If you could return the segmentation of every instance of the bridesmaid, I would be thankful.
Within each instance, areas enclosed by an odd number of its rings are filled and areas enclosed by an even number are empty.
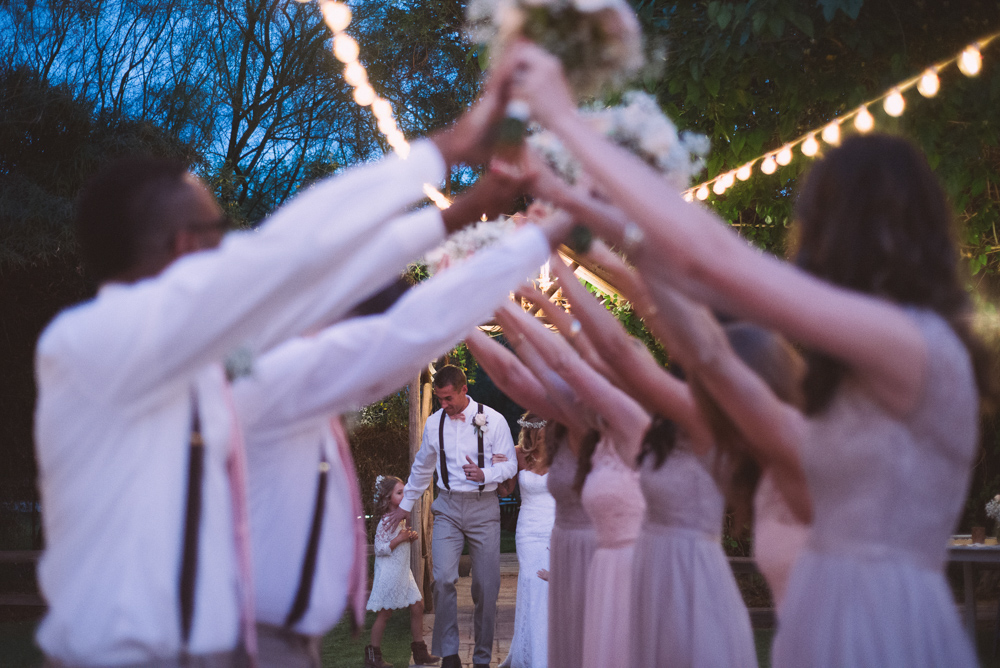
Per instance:
[[[629,655],[631,628],[632,569],[635,540],[638,534],[645,505],[638,483],[638,475],[629,464],[637,456],[643,435],[649,427],[650,418],[643,408],[591,367],[561,338],[546,331],[542,324],[519,309],[506,307],[497,314],[497,320],[514,339],[534,347],[548,365],[574,389],[580,401],[593,415],[600,428],[599,439],[590,439],[581,450],[575,486],[581,490],[582,505],[596,526],[597,546],[589,568],[587,603],[584,617],[583,668],[625,668],[632,665]]]
[[[578,668],[582,665],[584,612],[586,608],[586,578],[596,545],[595,531],[589,517],[583,510],[578,492],[572,489],[577,465],[576,451],[589,430],[580,415],[571,389],[551,373],[527,343],[520,345],[520,354],[533,362],[538,378],[512,353],[479,330],[474,330],[466,339],[467,346],[501,391],[518,403],[548,420],[546,431],[548,463],[548,488],[556,502],[556,516],[550,543],[548,643],[548,668]],[[538,377],[547,378],[548,385],[543,385]]]
[[[642,452],[630,464],[639,466],[641,486],[647,509],[637,543],[632,582],[631,666],[756,666],[756,655],[749,615],[721,545],[721,531],[725,509],[724,482],[732,478],[728,461],[722,466],[724,450],[715,448],[715,438],[691,387],[668,373],[639,341],[632,339],[600,302],[590,295],[556,256],[550,263],[579,323],[608,362],[615,360],[624,389],[658,416],[644,441]],[[562,310],[549,302],[543,305],[547,313]]]
[[[802,443],[801,457],[816,513],[808,544],[792,573],[773,655],[774,666],[975,666],[977,661],[967,633],[962,629],[944,573],[944,546],[964,505],[978,439],[979,398],[994,398],[995,385],[985,353],[970,330],[971,303],[965,290],[945,194],[923,156],[902,138],[872,135],[851,138],[814,165],[795,206],[800,240],[794,266],[752,250],[706,208],[688,205],[641,162],[601,138],[577,119],[557,61],[531,45],[522,45],[515,94],[529,103],[536,120],[552,129],[633,223],[600,232],[627,246],[660,307],[666,304],[662,286],[672,284],[714,305],[779,331],[806,347],[806,420],[780,416],[745,416],[779,437],[771,451],[786,450],[790,441]],[[700,358],[700,370],[709,374],[717,361],[707,354]]]

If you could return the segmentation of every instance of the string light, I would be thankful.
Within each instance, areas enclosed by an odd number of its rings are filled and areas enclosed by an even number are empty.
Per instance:
[[[370,108],[377,122],[378,131],[382,133],[391,149],[404,160],[408,156],[410,148],[409,144],[397,125],[391,105],[387,100],[380,98],[369,82],[366,69],[358,60],[360,53],[360,46],[354,38],[345,32],[352,20],[352,11],[346,3],[335,0],[317,0],[326,25],[333,34],[333,51],[335,58],[344,64],[343,76],[346,82],[354,88],[353,99],[360,106]],[[440,191],[428,184],[424,184],[423,189],[425,195],[436,205],[442,209],[448,208],[451,203]],[[304,4],[312,0],[295,0]]]
[[[683,194],[683,198],[685,201],[690,203],[694,201],[694,194],[690,192],[686,192]]]
[[[819,152],[819,145],[814,134],[810,134],[801,147],[802,153],[808,157],[813,157]]]
[[[901,116],[905,109],[906,102],[904,97],[898,89],[894,89],[885,100],[883,106],[886,113],[892,117],[897,117]]]
[[[707,199],[710,192],[723,193],[735,183],[732,176],[741,181],[746,181],[752,176],[754,165],[759,162],[761,172],[768,175],[774,174],[778,164],[788,165],[794,157],[793,150],[797,145],[804,156],[812,157],[818,154],[820,147],[816,137],[817,133],[827,145],[836,146],[841,142],[841,124],[853,118],[854,128],[861,133],[867,133],[875,128],[875,120],[868,107],[880,102],[887,115],[895,117],[901,116],[906,110],[905,92],[915,86],[924,98],[932,98],[940,91],[939,71],[955,63],[966,76],[977,76],[982,70],[982,50],[1000,36],[1000,32],[988,36],[966,47],[962,52],[951,59],[934,64],[919,74],[894,86],[877,98],[867,101],[856,109],[828,123],[821,128],[812,129],[777,150],[770,151],[742,165],[734,172],[727,172],[702,183],[693,186],[685,192],[685,199],[692,202],[695,197],[701,200]]]
[[[967,76],[972,77],[976,76],[980,73],[982,64],[982,58],[979,44],[971,44],[960,55],[958,61],[958,66],[961,72]]]
[[[863,105],[858,111],[855,117],[854,126],[861,133],[866,133],[870,131],[874,128],[874,118],[868,110],[867,107]]]
[[[935,96],[939,90],[940,86],[940,81],[936,69],[932,67],[927,69],[920,78],[917,88],[919,93],[926,98],[931,98]]]

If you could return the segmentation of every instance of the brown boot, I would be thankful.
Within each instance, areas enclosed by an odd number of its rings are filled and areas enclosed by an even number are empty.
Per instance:
[[[440,662],[440,657],[430,654],[424,641],[411,642],[411,649],[413,656],[414,664],[427,666],[436,665]]]
[[[393,666],[383,661],[380,647],[374,647],[371,645],[365,646],[365,668],[393,668]]]

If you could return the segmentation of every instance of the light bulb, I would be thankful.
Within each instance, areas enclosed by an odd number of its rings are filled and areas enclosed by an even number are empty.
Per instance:
[[[834,121],[825,126],[821,135],[823,140],[827,143],[834,146],[839,145],[841,138],[840,125],[838,122]]]
[[[360,51],[360,47],[354,38],[344,33],[340,33],[335,36],[333,46],[334,56],[343,63],[349,64],[357,60]]]
[[[736,176],[739,180],[744,181],[748,180],[750,178],[752,171],[752,164],[746,164],[737,169]]]
[[[721,181],[725,189],[727,189],[733,186],[735,181],[735,176],[733,171],[727,173],[721,177]]]
[[[904,97],[898,89],[894,89],[885,100],[883,105],[885,111],[889,116],[898,117],[904,112],[906,103]]]
[[[703,185],[696,191],[696,196],[699,200],[703,201],[707,199],[709,195],[709,191],[707,185]]]
[[[977,44],[971,44],[960,55],[958,61],[958,66],[961,72],[967,76],[972,77],[977,75],[981,72],[982,60],[981,53]]]
[[[940,82],[935,68],[928,68],[923,74],[920,79],[917,87],[920,94],[926,98],[930,98],[935,96],[939,90],[940,86]]]
[[[390,103],[386,100],[382,98],[377,98],[372,105],[372,111],[376,118],[380,119],[392,119],[392,108]]]
[[[380,132],[384,135],[388,135],[398,131],[398,128],[391,117],[385,117],[377,119],[377,126]]]
[[[778,153],[776,157],[777,163],[783,166],[789,165],[792,160],[793,156],[792,149],[788,146],[784,146]]]
[[[362,106],[367,106],[373,103],[376,97],[375,92],[371,86],[367,84],[363,84],[355,89],[353,97],[356,103]]]
[[[874,118],[868,110],[866,106],[862,106],[855,118],[854,124],[857,130],[862,133],[866,133],[872,130],[874,126]]]
[[[720,180],[716,180],[713,186],[713,192],[717,195],[721,195],[725,193],[726,188],[721,179]]]
[[[346,30],[350,23],[352,18],[351,10],[346,4],[327,0],[321,0],[320,7],[326,23],[332,32],[336,34]]]
[[[694,201],[694,194],[690,191],[688,191],[684,193],[683,197],[684,201],[689,202],[689,203]]]
[[[761,171],[764,173],[769,175],[775,173],[777,166],[773,157],[774,156],[768,155],[763,161],[761,165]]]
[[[357,87],[367,83],[368,80],[366,71],[363,65],[362,65],[356,60],[347,64],[343,74],[345,81],[352,86]]]
[[[803,154],[809,157],[813,157],[818,153],[819,145],[815,137],[815,134],[810,134],[800,147]]]

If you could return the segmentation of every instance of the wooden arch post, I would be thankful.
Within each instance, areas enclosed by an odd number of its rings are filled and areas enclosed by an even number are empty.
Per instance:
[[[433,526],[431,508],[433,497],[433,482],[413,507],[411,517],[412,525],[417,528],[420,535],[415,548],[410,550],[411,570],[423,596],[425,612],[433,612],[432,578],[433,568],[431,546]],[[420,447],[425,423],[431,412],[432,401],[430,368],[426,368],[408,387],[409,411],[409,461],[411,466]]]

